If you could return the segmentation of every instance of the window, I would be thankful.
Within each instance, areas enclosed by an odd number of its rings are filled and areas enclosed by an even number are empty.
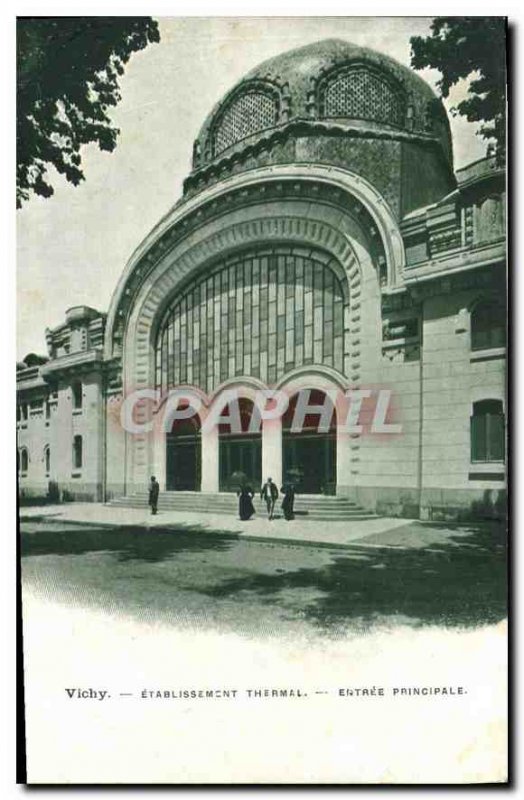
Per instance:
[[[23,475],[27,473],[28,469],[29,454],[27,448],[23,447],[20,452],[20,464],[21,472]]]
[[[227,379],[249,375],[271,385],[295,367],[315,364],[328,366],[344,372],[344,355],[349,352],[349,337],[344,324],[344,313],[349,304],[334,262],[326,264],[321,254],[311,250],[304,251],[282,245],[260,250],[248,250],[219,263],[175,295],[159,331],[156,344],[156,387],[163,392],[181,384],[195,384],[209,393]]]
[[[258,88],[246,92],[232,100],[221,113],[214,131],[213,142],[213,151],[215,155],[251,135],[258,132],[276,126],[278,119],[278,101],[271,92]]]
[[[78,410],[82,408],[83,395],[81,382],[78,381],[72,384],[72,393],[73,409]]]
[[[45,401],[45,420],[48,421],[50,420],[51,412],[51,410],[49,398],[48,397]]]
[[[50,473],[50,446],[48,444],[44,449],[45,473],[48,477]]]
[[[476,303],[471,314],[471,350],[481,350],[505,347],[506,341],[505,308],[500,304],[487,301]]]
[[[320,116],[326,118],[341,118],[370,120],[397,126],[403,128],[405,121],[405,102],[402,90],[393,86],[385,76],[362,65],[354,65],[345,68],[328,77],[320,91]]]
[[[505,422],[502,401],[498,400],[482,400],[473,404],[473,414],[471,418],[471,462],[503,462],[505,457]]]
[[[82,468],[83,458],[83,447],[82,436],[76,435],[73,440],[73,467],[75,470],[79,470]]]

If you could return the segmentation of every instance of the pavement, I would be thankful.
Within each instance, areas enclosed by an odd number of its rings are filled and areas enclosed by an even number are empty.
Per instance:
[[[196,513],[169,511],[160,511],[153,516],[148,509],[126,508],[94,503],[75,503],[69,504],[19,507],[20,521],[43,520],[72,523],[90,527],[127,528],[159,529],[192,530],[261,541],[274,541],[307,544],[326,547],[348,547],[354,542],[364,543],[368,537],[374,537],[371,546],[378,546],[377,536],[411,524],[409,520],[383,517],[361,520],[339,521],[309,521],[296,519],[289,522],[280,517],[271,521],[261,516],[256,516],[247,522],[226,514]]]
[[[415,550],[448,544],[453,546],[479,528],[499,528],[495,523],[443,524],[387,517],[379,517],[362,520],[321,521],[297,519],[289,522],[280,517],[270,521],[259,514],[247,522],[226,514],[194,513],[170,511],[160,511],[154,517],[148,509],[119,507],[94,503],[74,503],[69,504],[19,507],[20,522],[41,521],[67,523],[87,528],[105,528],[112,529],[127,528],[181,532],[214,534],[244,540],[275,542],[308,546],[334,548],[351,548],[355,547],[405,549]]]

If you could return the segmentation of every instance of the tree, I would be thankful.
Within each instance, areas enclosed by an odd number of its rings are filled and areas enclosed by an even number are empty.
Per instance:
[[[94,141],[101,150],[113,151],[120,131],[112,125],[108,112],[121,98],[118,81],[131,54],[160,39],[157,22],[148,17],[34,17],[17,19],[17,208],[30,197],[31,192],[48,198],[54,191],[48,180],[47,169],[52,164],[71,184],[78,185],[84,178],[81,163],[81,146]]]
[[[411,64],[416,70],[428,67],[438,69],[443,75],[437,85],[442,97],[447,98],[451,87],[461,79],[470,79],[467,97],[451,110],[464,116],[471,122],[483,122],[478,131],[479,135],[489,141],[488,154],[493,152],[503,162],[505,154],[506,124],[506,71],[505,64],[506,22],[504,17],[436,17],[431,24],[431,37],[411,37]]]

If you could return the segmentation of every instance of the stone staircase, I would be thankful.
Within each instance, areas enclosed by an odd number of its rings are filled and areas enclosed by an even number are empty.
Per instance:
[[[371,513],[344,497],[317,495],[298,495],[295,500],[295,515],[297,519],[326,521],[361,520],[375,518],[375,514]],[[223,514],[238,516],[238,499],[234,493],[209,493],[174,491],[165,491],[160,493],[158,511],[168,511]],[[148,507],[148,493],[144,491],[112,499],[108,504],[113,507],[144,508]],[[253,500],[257,516],[266,516],[266,506],[258,495]],[[275,516],[282,516],[280,497],[275,507]]]

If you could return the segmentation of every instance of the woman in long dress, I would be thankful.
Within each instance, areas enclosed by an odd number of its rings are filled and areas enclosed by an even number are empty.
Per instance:
[[[237,492],[237,496],[239,497],[239,516],[241,520],[249,520],[255,513],[255,509],[252,500],[254,496],[254,492],[250,486],[242,485]]]
[[[281,487],[281,491],[284,495],[282,503],[282,509],[285,519],[289,521],[294,519],[294,510],[295,490],[293,484],[289,483]]]

